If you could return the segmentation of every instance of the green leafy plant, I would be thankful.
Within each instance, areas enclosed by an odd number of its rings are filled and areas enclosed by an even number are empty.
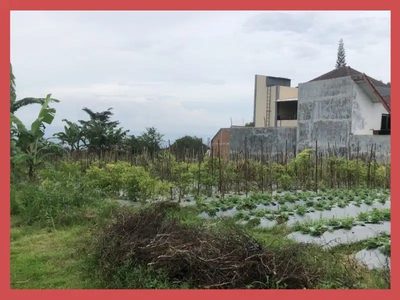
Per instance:
[[[11,113],[10,118],[10,122],[15,148],[12,158],[12,162],[16,164],[24,163],[28,165],[29,171],[28,173],[30,178],[33,179],[37,167],[45,163],[47,157],[53,153],[47,151],[50,145],[44,141],[44,136],[45,124],[51,124],[54,119],[56,111],[55,109],[49,107],[49,103],[52,101],[51,94],[48,94],[42,105],[41,109],[35,121],[31,124],[31,128],[27,129],[21,120]]]

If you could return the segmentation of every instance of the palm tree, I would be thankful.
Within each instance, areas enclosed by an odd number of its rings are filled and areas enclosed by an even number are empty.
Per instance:
[[[10,64],[10,111],[13,115],[14,114],[21,108],[32,104],[38,104],[43,105],[45,102],[46,98],[40,98],[28,97],[18,100],[16,100],[16,85],[15,81],[16,79],[13,73],[12,66],[11,62]],[[52,98],[51,97],[51,102],[59,102],[59,100]]]

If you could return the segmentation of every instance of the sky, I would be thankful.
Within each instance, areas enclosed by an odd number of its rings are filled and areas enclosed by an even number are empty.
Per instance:
[[[206,140],[213,137],[221,127],[227,127],[252,121],[253,111],[255,74],[292,78],[292,86],[308,81],[333,69],[335,65],[339,39],[343,37],[347,65],[384,82],[390,81],[390,12],[382,11],[309,11],[292,12],[288,11],[188,11],[184,12],[97,11],[12,11],[11,16],[11,61],[16,79],[17,99],[28,97],[44,97],[49,93],[61,102],[53,105],[57,110],[56,119],[47,129],[47,136],[63,130],[63,118],[74,122],[88,117],[81,109],[87,107],[95,111],[102,111],[112,107],[117,120],[132,134],[138,135],[148,127],[155,126],[164,136],[164,141],[171,140],[187,135],[195,135]],[[38,104],[18,110],[17,116],[28,124],[34,121],[39,111]]]

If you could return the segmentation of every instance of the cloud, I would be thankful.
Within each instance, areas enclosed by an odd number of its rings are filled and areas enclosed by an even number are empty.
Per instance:
[[[303,33],[315,26],[315,20],[318,14],[317,12],[305,12],[301,14],[294,12],[285,12],[274,11],[270,12],[266,12],[258,14],[251,18],[245,23],[243,27],[245,32],[259,31],[276,32],[291,32],[303,34]]]
[[[11,59],[17,80],[17,93],[19,98],[30,96],[44,97],[48,92],[62,101],[57,106],[57,118],[48,132],[62,130],[62,119],[66,118],[75,121],[86,117],[81,108],[88,107],[97,112],[114,106],[115,116],[125,128],[139,133],[149,126],[155,126],[169,138],[190,134],[211,138],[220,127],[230,126],[231,118],[235,124],[252,121],[253,112],[254,74],[260,74],[292,78],[293,86],[329,71],[334,67],[339,38],[344,38],[348,65],[382,81],[390,81],[390,12],[316,12],[203,11],[177,12],[105,11],[101,12],[65,11],[28,11],[16,11],[11,13]],[[20,109],[18,116],[30,123],[38,112],[38,105]]]

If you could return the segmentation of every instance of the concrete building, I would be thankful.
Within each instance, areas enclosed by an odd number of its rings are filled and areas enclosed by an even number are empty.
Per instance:
[[[243,151],[245,144],[249,154],[253,154],[267,151],[272,154],[282,151],[291,151],[298,152],[305,148],[314,147],[317,140],[319,149],[323,150],[333,146],[340,151],[350,149],[366,154],[374,143],[377,153],[383,157],[390,152],[390,87],[382,82],[349,67],[341,67],[324,74],[308,82],[299,84],[298,88],[290,88],[290,79],[256,75],[255,79],[254,113],[254,127],[224,128],[220,129],[213,139],[211,149],[216,156],[219,141],[219,152],[222,157],[227,157],[235,151]]]
[[[351,137],[357,135],[363,136],[368,135],[390,134],[390,87],[383,83],[349,67],[341,67],[316,78],[306,83],[299,84],[298,111],[297,144],[299,148],[309,147],[317,140],[321,147],[335,144],[339,147],[347,147]]]
[[[298,89],[291,87],[291,80],[286,78],[259,75],[255,75],[254,102],[253,122],[255,127],[290,127],[297,126],[297,105]]]

